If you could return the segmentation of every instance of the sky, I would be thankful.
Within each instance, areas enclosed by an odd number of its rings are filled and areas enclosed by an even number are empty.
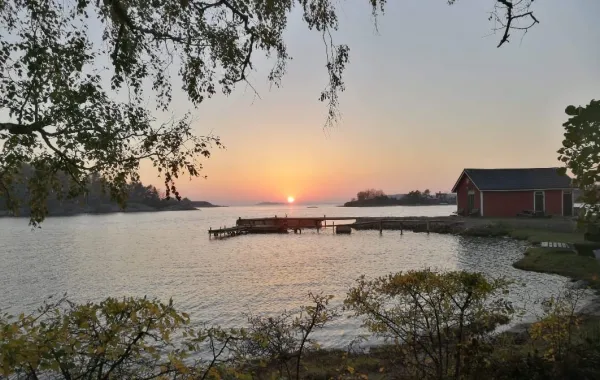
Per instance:
[[[182,115],[190,108],[195,119],[194,130],[201,135],[219,135],[226,149],[214,151],[211,158],[203,161],[203,173],[208,179],[180,180],[177,184],[183,195],[191,199],[229,205],[251,204],[262,201],[284,201],[292,195],[299,202],[340,202],[348,200],[364,188],[379,188],[389,194],[404,193],[415,189],[449,192],[463,168],[559,167],[556,150],[561,146],[565,107],[570,104],[583,105],[600,94],[600,26],[595,18],[600,12],[600,0],[549,0],[534,2],[533,10],[540,22],[523,37],[514,31],[509,44],[496,48],[501,36],[492,32],[493,24],[487,20],[494,0],[460,0],[450,7],[445,0],[389,0],[384,15],[378,19],[376,29],[367,0],[339,1],[340,30],[334,34],[335,42],[350,45],[350,62],[345,73],[346,90],[340,97],[341,120],[332,128],[324,129],[327,107],[317,99],[327,82],[325,50],[319,33],[308,29],[297,12],[292,14],[285,37],[292,60],[280,88],[270,88],[266,78],[272,63],[258,56],[250,80],[260,97],[243,84],[231,96],[218,95],[194,109],[181,91],[175,91],[172,112]],[[160,180],[147,164],[142,169],[142,182],[160,185]]]

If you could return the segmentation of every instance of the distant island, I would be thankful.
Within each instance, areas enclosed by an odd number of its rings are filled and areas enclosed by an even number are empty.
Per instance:
[[[145,185],[138,181],[129,183],[127,190],[127,201],[124,209],[103,190],[103,178],[97,174],[92,174],[88,179],[87,194],[75,198],[67,199],[57,197],[51,193],[46,202],[49,216],[71,216],[83,214],[100,214],[122,212],[143,212],[176,211],[198,210],[198,208],[221,207],[206,201],[192,201],[186,197],[178,200],[171,196],[168,200],[166,195],[158,190],[155,186]],[[17,208],[16,216],[26,216],[30,214],[28,194],[24,185],[16,185],[12,191],[14,199],[21,206]],[[12,216],[13,212],[7,208],[7,201],[0,195],[0,216]],[[31,174],[33,169],[25,163],[20,174],[26,180]],[[66,184],[67,176],[61,173]]]
[[[280,202],[260,202],[255,205],[260,206],[264,206],[281,205],[285,205],[288,203]]]
[[[168,200],[164,199],[157,205],[151,205],[144,203],[129,201],[125,208],[121,208],[117,203],[100,203],[91,205],[79,204],[75,204],[67,202],[60,204],[55,204],[48,208],[48,216],[74,216],[84,214],[102,214],[117,213],[121,212],[125,213],[146,212],[179,211],[187,211],[198,210],[202,208],[227,207],[213,204],[205,201],[193,201],[185,198],[180,201],[173,199]],[[25,207],[21,207],[18,212],[17,216],[25,216],[29,214],[29,210]],[[0,217],[13,215],[9,211],[0,207]]]
[[[439,192],[433,195],[429,189],[422,191],[417,190],[409,192],[408,194],[399,194],[392,196],[386,195],[382,190],[368,189],[357,193],[357,197],[344,204],[344,207],[373,207],[411,205],[409,206],[420,205],[433,205],[456,204],[456,198],[454,194],[447,194]]]
[[[198,208],[205,208],[222,207],[226,207],[228,206],[220,205],[215,205],[209,202],[205,201],[190,201],[192,206]]]

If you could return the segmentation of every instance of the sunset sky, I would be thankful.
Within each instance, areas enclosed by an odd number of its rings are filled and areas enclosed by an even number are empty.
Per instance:
[[[285,201],[290,194],[299,202],[337,202],[348,200],[363,188],[381,188],[387,193],[400,193],[418,189],[449,191],[463,167],[535,167],[558,166],[556,150],[561,146],[565,107],[570,104],[584,104],[600,94],[600,27],[596,19],[600,12],[600,0],[547,0],[534,3],[534,11],[540,23],[521,40],[521,35],[514,32],[509,45],[496,49],[500,36],[491,34],[493,26],[487,19],[493,0],[461,0],[449,7],[446,0],[388,0],[385,15],[379,19],[377,32],[366,0],[350,0],[342,3],[339,15],[341,28],[334,36],[336,42],[350,45],[350,64],[345,74],[346,90],[341,97],[342,121],[333,129],[323,129],[327,107],[316,99],[327,82],[324,47],[320,33],[308,30],[297,12],[292,15],[286,36],[289,52],[293,57],[282,87],[270,89],[266,79],[271,62],[257,57],[251,79],[261,98],[244,85],[228,98],[220,94],[193,111],[197,134],[218,134],[226,147],[204,162],[204,173],[209,179],[180,180],[178,184],[184,195],[192,199],[232,205],[269,201]],[[175,92],[173,112],[180,116],[191,108],[182,92]],[[142,181],[159,185],[160,181],[149,167],[144,167]]]

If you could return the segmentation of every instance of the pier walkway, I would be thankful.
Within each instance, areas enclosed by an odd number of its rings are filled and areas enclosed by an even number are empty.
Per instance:
[[[432,229],[439,229],[440,225],[448,227],[449,226],[462,225],[464,222],[453,217],[428,218],[402,217],[330,217],[324,215],[323,217],[283,217],[249,218],[243,219],[239,217],[234,227],[227,227],[215,229],[210,228],[208,232],[210,237],[214,238],[237,236],[242,234],[273,233],[287,233],[291,231],[301,234],[303,229],[316,229],[318,233],[323,228],[332,228],[336,234],[349,234],[354,229],[377,229],[381,234],[384,229],[393,229],[398,230],[402,233],[406,230],[420,231],[429,233]],[[348,221],[354,221],[351,223],[343,223]]]

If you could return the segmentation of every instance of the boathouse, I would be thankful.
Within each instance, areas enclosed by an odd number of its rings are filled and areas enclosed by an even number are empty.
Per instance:
[[[457,194],[457,213],[466,216],[503,217],[528,216],[572,216],[574,203],[572,182],[570,177],[558,173],[557,168],[529,168],[527,169],[464,169],[453,187],[452,192]]]

